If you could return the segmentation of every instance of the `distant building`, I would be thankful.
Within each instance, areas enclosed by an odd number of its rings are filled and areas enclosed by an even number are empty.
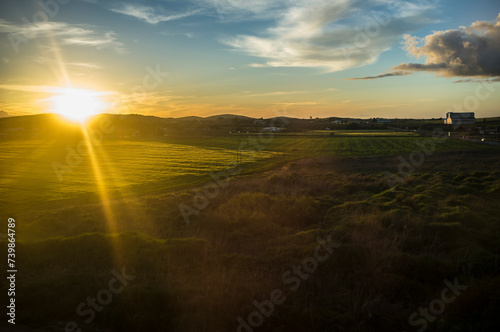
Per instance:
[[[476,123],[475,114],[472,112],[456,113],[452,112],[448,112],[446,115],[446,119],[444,121],[445,124],[460,125],[473,125]]]
[[[267,132],[278,132],[282,129],[278,127],[265,127],[267,128],[263,128],[262,131]]]

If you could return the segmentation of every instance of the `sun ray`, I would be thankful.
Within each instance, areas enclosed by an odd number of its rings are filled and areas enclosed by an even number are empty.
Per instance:
[[[118,230],[116,217],[111,206],[111,201],[102,172],[90,135],[87,129],[82,126],[82,130],[87,147],[88,155],[90,159],[101,204],[106,221],[106,225],[110,234],[118,234]],[[113,250],[117,266],[121,266],[123,262],[123,255],[122,257],[123,250],[117,236],[112,239]]]
[[[105,166],[109,173],[107,177],[107,184],[119,189],[114,192],[113,195],[116,200],[123,202],[128,199],[132,198],[134,193],[123,186],[123,174],[114,167],[108,156],[108,154],[102,145],[96,145],[93,149],[95,155],[99,160],[101,165]],[[122,204],[120,208],[125,210],[127,216],[139,220],[141,213],[137,211],[137,209],[133,207],[135,204]]]
[[[67,70],[61,54],[61,51],[57,43],[56,39],[53,35],[53,33],[49,30],[47,35],[49,40],[52,47],[51,49],[55,59],[55,63],[57,67],[56,69],[52,68],[56,76],[60,76],[60,78],[66,87],[71,88],[71,81]]]
[[[85,125],[86,121],[93,116],[103,112],[108,108],[108,104],[101,98],[111,93],[107,92],[97,91],[73,88],[70,76],[66,68],[61,52],[53,35],[49,32],[49,37],[55,59],[56,68],[53,68],[60,81],[64,82],[60,93],[47,99],[53,103],[52,112],[60,115],[69,121],[78,123],[83,135],[87,148],[88,154],[95,180],[100,202],[104,215],[107,229],[110,234],[118,234],[117,220],[112,207],[112,203],[106,185],[98,158],[89,132]],[[122,251],[118,236],[114,236],[111,241],[113,250],[114,264],[117,266],[122,266],[123,260]]]

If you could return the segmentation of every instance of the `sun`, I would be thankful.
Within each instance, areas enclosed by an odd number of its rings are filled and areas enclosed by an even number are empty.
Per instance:
[[[65,89],[64,92],[51,98],[53,102],[53,111],[56,113],[61,115],[71,121],[83,123],[91,116],[101,113],[107,108],[106,104],[102,98],[102,94],[97,91],[73,89]]]

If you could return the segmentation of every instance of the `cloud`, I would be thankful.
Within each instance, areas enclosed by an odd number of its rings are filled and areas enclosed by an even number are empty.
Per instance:
[[[109,91],[98,91],[92,90],[78,89],[66,87],[49,86],[41,85],[26,85],[4,84],[0,84],[0,89],[37,93],[62,94],[72,93],[73,92],[78,91],[95,96],[100,96],[113,95],[117,92]]]
[[[235,49],[266,60],[266,62],[252,65],[263,67],[318,67],[325,68],[329,71],[338,71],[374,63],[382,53],[389,49],[400,38],[401,34],[416,30],[430,23],[436,22],[432,17],[433,6],[423,0],[412,3],[399,0],[360,0],[356,1],[342,0],[307,0],[285,1],[271,1],[267,4],[263,1],[234,1],[213,0],[209,1],[216,4],[225,12],[237,11],[250,12],[258,18],[272,20],[272,25],[257,35],[238,35],[221,41]],[[273,12],[273,17],[269,17],[269,12]]]
[[[169,32],[166,31],[159,33],[164,36],[170,36],[168,37],[175,36],[184,36],[191,39],[196,37],[195,36],[196,34],[192,32]]]
[[[477,79],[473,78],[471,78],[455,80],[453,83],[485,83],[500,82],[500,77],[495,77],[491,78],[487,78],[489,79],[481,78]]]
[[[64,89],[59,87],[45,86],[23,85],[8,84],[10,85],[2,84],[0,84],[0,89],[29,92],[33,92],[38,93],[36,92],[49,93],[62,93],[62,89]]]
[[[33,61],[41,65],[61,65],[65,67],[68,67],[81,70],[97,70],[102,68],[102,67],[98,65],[93,63],[77,62],[61,62],[52,58],[50,58],[42,56],[36,56],[38,57],[34,57]]]
[[[279,12],[286,8],[288,1],[284,0],[249,0],[245,1],[239,0],[197,0],[198,4],[206,9],[211,8],[215,10],[221,21],[238,21],[252,19],[268,19],[278,17],[276,16],[281,14]]]
[[[122,4],[120,8],[111,9],[113,12],[137,18],[150,24],[155,24],[168,21],[176,20],[197,14],[200,10],[194,10],[176,14],[170,15],[163,15],[158,13],[154,8],[140,5],[130,4]]]
[[[64,43],[71,45],[89,46],[98,48],[102,48],[116,43],[116,34],[112,31],[106,33],[99,38],[94,38],[96,37],[91,35],[79,36],[75,36],[63,38]]]
[[[413,72],[403,71],[394,71],[392,72],[381,74],[374,76],[370,76],[358,78],[348,78],[348,80],[369,80],[383,78],[395,76],[400,76],[411,75],[412,73]]]
[[[486,77],[500,77],[500,13],[495,22],[489,22],[479,21],[474,23],[468,27],[461,27],[457,30],[449,30],[436,32],[423,38],[413,37],[409,35],[404,35],[404,47],[410,55],[427,58],[425,63],[403,63],[394,67],[395,70],[420,71],[427,71],[450,77],[454,76],[471,77],[475,76]]]
[[[470,78],[466,78],[468,79],[462,79],[454,81],[453,83],[473,83],[478,82],[478,80]]]
[[[71,24],[63,22],[43,22],[33,23],[28,25],[24,24],[17,24],[0,19],[0,33],[5,33],[9,34],[9,38],[13,38],[18,42],[22,43],[27,41],[44,37],[55,37],[59,39],[62,44],[69,45],[75,45],[93,47],[98,49],[107,48],[112,48],[118,53],[126,53],[123,43],[119,42],[114,32],[110,31],[103,33],[95,30],[94,26],[83,24]]]
[[[332,88],[327,88],[329,89],[319,90],[306,90],[284,91],[278,91],[262,93],[253,93],[250,91],[246,91],[242,93],[238,94],[238,96],[262,97],[273,96],[295,96],[299,94],[323,93],[328,92],[335,91],[338,89]]]
[[[73,67],[78,69],[82,69],[91,70],[101,69],[101,66],[91,63],[77,63],[73,62],[71,63],[66,63],[67,66]]]
[[[9,115],[7,112],[0,110],[0,117],[8,117]]]

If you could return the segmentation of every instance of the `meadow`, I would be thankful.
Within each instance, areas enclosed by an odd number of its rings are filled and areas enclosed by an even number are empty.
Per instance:
[[[394,185],[383,174],[398,171],[399,157],[407,158],[420,147],[415,143],[431,139],[414,133],[384,131],[336,132],[316,131],[299,135],[285,134],[245,134],[195,138],[167,137],[156,139],[105,139],[59,180],[53,169],[53,162],[65,164],[69,146],[75,149],[81,138],[61,140],[13,140],[0,142],[0,168],[5,171],[0,184],[1,206],[6,218],[16,218],[18,275],[18,324],[34,328],[65,331],[71,321],[84,331],[418,331],[495,331],[500,325],[498,314],[500,307],[500,225],[497,218],[500,213],[500,147],[453,139],[442,140],[417,168]],[[186,223],[179,209],[180,204],[194,206],[196,191],[213,182],[210,173],[225,170],[238,159],[241,170],[208,199],[209,203]],[[77,310],[78,305],[107,287],[111,277],[123,268],[134,278],[90,319]],[[441,310],[432,308],[449,281],[463,286]],[[313,268],[307,266],[322,241],[329,238],[334,243],[328,257]],[[281,291],[281,301],[268,305],[274,289]],[[418,308],[431,308],[426,317]],[[290,274],[302,265],[302,274]],[[6,252],[6,241],[1,241],[2,252]],[[9,288],[4,280],[1,292]]]
[[[80,138],[67,141],[53,140],[42,142],[35,140],[25,140],[4,142],[1,146],[2,155],[0,164],[5,170],[9,170],[9,176],[1,179],[2,209],[8,208],[13,213],[31,208],[38,211],[84,201],[95,202],[99,199],[99,185],[104,185],[111,196],[121,196],[138,193],[155,193],[181,186],[186,186],[208,180],[209,172],[226,168],[228,164],[234,161],[236,153],[227,142],[225,147],[217,141],[212,145],[201,142],[193,142],[171,143],[165,142],[110,140],[93,147],[96,156],[75,155]],[[277,154],[272,152],[262,152],[259,157],[263,159],[269,158]]]
[[[325,136],[330,132],[314,131],[309,134],[289,135],[273,134],[263,143],[259,141],[259,135],[249,134],[204,138],[168,138],[160,140],[121,140],[109,139],[94,146],[95,157],[77,153],[77,146],[83,140],[79,137],[45,139],[17,140],[0,142],[0,166],[9,173],[0,180],[0,207],[13,213],[29,209],[38,211],[83,202],[95,202],[99,200],[99,183],[104,184],[109,195],[119,197],[158,193],[182,187],[194,186],[210,180],[209,173],[226,169],[230,164],[237,161],[239,150],[244,174],[267,169],[291,160],[315,156],[381,156],[410,154],[415,148],[416,134],[387,131],[338,131],[335,137]],[[457,140],[449,140],[436,147],[438,151],[476,149],[485,149],[485,146]]]

